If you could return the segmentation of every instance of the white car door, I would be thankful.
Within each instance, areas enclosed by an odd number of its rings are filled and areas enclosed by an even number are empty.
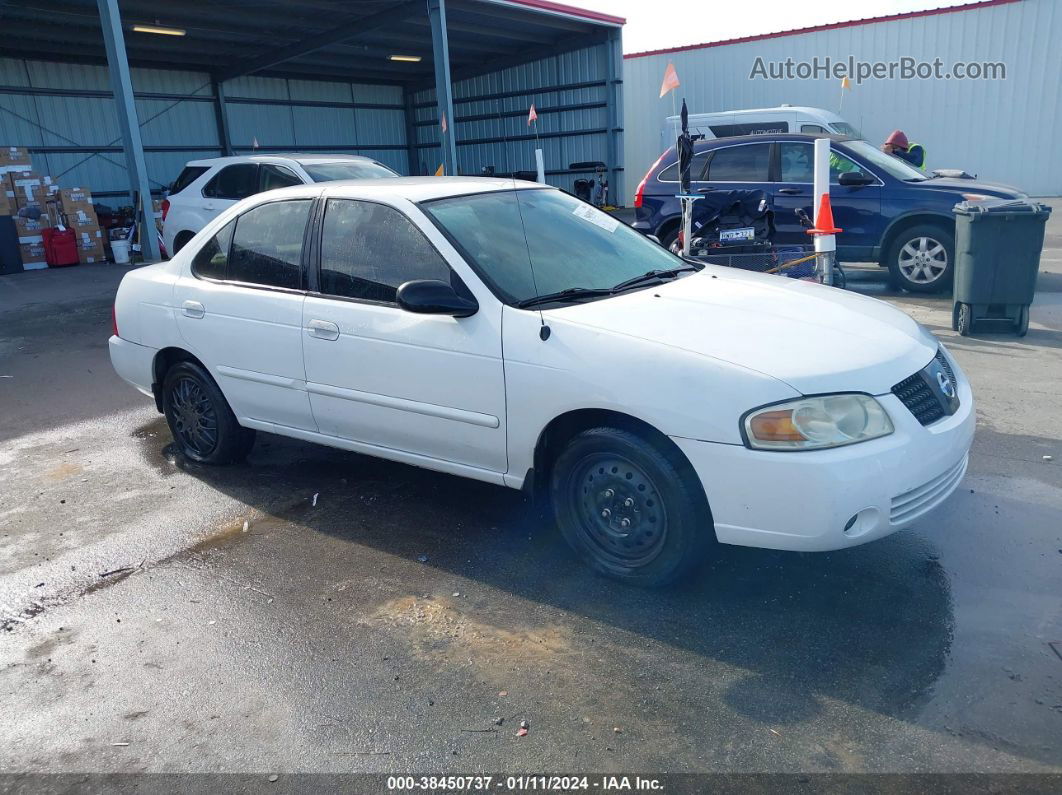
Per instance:
[[[306,430],[316,430],[303,380],[302,307],[305,300],[303,250],[313,200],[302,199],[270,202],[253,207],[224,226],[193,255],[191,268],[176,281],[174,294],[178,325],[190,351],[204,361],[238,417],[253,424],[269,423]]]
[[[304,306],[304,340],[306,383],[314,416],[321,432],[371,446],[380,454],[408,460],[409,455],[466,466],[466,474],[489,479],[506,471],[505,391],[501,347],[501,304],[479,283],[444,237],[408,201],[402,211],[384,203],[333,198],[326,201],[321,226],[319,273]],[[415,278],[443,280],[476,297],[481,307],[472,317],[408,313],[396,304],[396,287]],[[405,212],[420,219],[420,227]]]

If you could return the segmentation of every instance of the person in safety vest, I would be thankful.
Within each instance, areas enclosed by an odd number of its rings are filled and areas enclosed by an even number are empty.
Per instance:
[[[925,150],[922,145],[915,143],[910,143],[904,132],[900,130],[895,130],[890,134],[881,148],[883,152],[899,157],[917,168],[924,169],[925,161]]]

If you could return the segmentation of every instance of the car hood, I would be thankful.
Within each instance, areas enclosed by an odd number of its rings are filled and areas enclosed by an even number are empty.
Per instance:
[[[950,193],[979,193],[1002,198],[1024,198],[1028,194],[1015,187],[998,183],[984,181],[976,179],[962,179],[938,177],[915,183],[908,183],[924,188],[946,191]]]
[[[883,394],[931,361],[938,346],[936,338],[905,314],[883,302],[837,289],[779,276],[760,274],[708,265],[703,271],[660,285],[611,298],[544,311],[551,322],[567,323],[624,336],[638,338],[724,361],[777,378],[804,394],[849,391]]]

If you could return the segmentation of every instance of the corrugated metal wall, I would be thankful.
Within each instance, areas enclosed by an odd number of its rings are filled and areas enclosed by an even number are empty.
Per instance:
[[[1062,195],[1062,148],[1056,139],[1062,126],[1059,80],[1062,76],[1062,3],[1057,0],[1022,0],[1014,3],[808,33],[750,42],[624,60],[625,142],[629,194],[660,152],[660,130],[664,118],[672,113],[671,97],[657,98],[667,62],[673,61],[682,84],[677,97],[686,97],[691,113],[775,106],[786,103],[837,110],[841,91],[837,79],[770,81],[748,78],[758,55],[766,61],[810,61],[813,57],[887,62],[906,55],[928,62],[939,56],[947,70],[954,62],[1004,61],[1007,80],[868,80],[845,94],[842,115],[876,144],[898,127],[927,148],[929,168],[962,167],[985,178],[1013,184],[1035,195]]]
[[[608,160],[607,68],[610,45],[606,43],[453,83],[453,98],[456,128],[458,171],[463,174],[479,174],[483,166],[493,165],[499,173],[535,169],[534,148],[542,147],[548,183],[571,191],[574,180],[588,173],[569,170],[570,163]],[[441,162],[438,115],[434,89],[414,93],[414,119],[419,173],[434,173]],[[531,103],[536,106],[538,141],[526,121]],[[622,186],[612,185],[615,197]]]
[[[130,189],[106,67],[0,58],[0,144],[31,147],[35,170],[51,175],[61,184],[89,187],[96,195],[123,194]],[[370,156],[405,174],[407,161],[403,98],[401,87],[252,77],[242,77],[224,84],[231,142],[236,152],[249,152],[255,139],[262,151],[299,150],[348,152]],[[135,68],[131,70],[149,175],[153,188],[161,189],[169,184],[188,160],[221,154],[210,77],[202,73]]]

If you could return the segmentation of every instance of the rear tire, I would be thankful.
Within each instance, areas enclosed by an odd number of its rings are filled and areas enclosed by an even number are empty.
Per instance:
[[[674,228],[662,235],[658,235],[662,247],[669,251],[672,251],[672,246],[676,244],[679,234],[679,226],[676,225]]]
[[[715,538],[713,521],[701,485],[680,452],[651,443],[632,432],[609,427],[599,427],[584,431],[573,438],[555,461],[550,478],[550,494],[556,520],[563,537],[581,559],[600,574],[643,587],[664,587],[689,575],[703,560]]]
[[[194,362],[184,361],[176,364],[168,370],[163,380],[162,392],[164,413],[175,442],[185,457],[198,463],[213,465],[227,464],[244,459],[254,445],[256,431],[241,427],[219,388],[204,368]]]
[[[973,322],[971,305],[966,303],[959,303],[957,312],[956,329],[961,336],[967,336],[971,335]]]
[[[913,226],[900,232],[889,247],[886,261],[889,271],[889,286],[919,293],[930,293],[943,291],[951,287],[954,270],[955,250],[954,233],[941,225],[929,223]]]
[[[182,231],[174,238],[174,250],[171,254],[175,255],[193,238],[195,233],[188,231]]]

